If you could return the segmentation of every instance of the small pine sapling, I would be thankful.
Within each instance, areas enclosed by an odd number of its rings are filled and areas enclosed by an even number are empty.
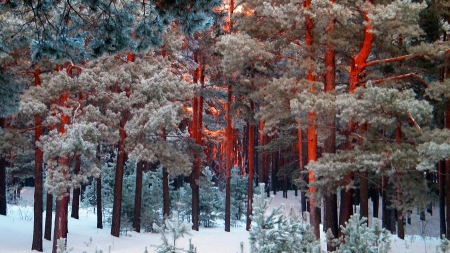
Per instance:
[[[450,251],[450,242],[445,236],[445,234],[443,234],[439,244],[436,247],[436,252],[442,253],[446,253]]]
[[[154,229],[161,235],[161,244],[157,246],[156,251],[158,253],[166,253],[189,252],[196,252],[194,247],[190,242],[189,250],[187,251],[181,248],[176,248],[176,241],[182,237],[186,235],[190,235],[191,225],[183,222],[180,219],[178,213],[174,212],[171,218],[165,220],[165,226],[159,226],[156,224],[153,225]]]

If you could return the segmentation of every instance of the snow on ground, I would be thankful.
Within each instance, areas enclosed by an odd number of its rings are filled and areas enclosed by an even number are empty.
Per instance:
[[[73,248],[72,253],[79,253],[85,252],[94,253],[96,249],[108,252],[109,246],[112,253],[142,253],[146,246],[149,253],[155,252],[155,246],[161,242],[159,234],[128,232],[128,235],[119,238],[111,236],[109,227],[102,229],[96,229],[96,216],[93,209],[80,209],[80,220],[69,218],[68,248]],[[31,250],[33,222],[32,188],[24,188],[22,194],[22,203],[18,205],[8,205],[8,216],[0,216],[0,253],[35,253]],[[224,232],[224,225],[219,222],[219,226],[214,228],[200,228],[200,231],[192,231],[192,235],[182,239],[177,242],[178,247],[188,248],[189,237],[197,248],[197,253],[233,253],[240,252],[240,242],[244,242],[244,252],[249,252],[248,235],[243,222],[240,227],[232,227],[230,232]],[[392,253],[434,253],[439,240],[429,236],[430,231],[439,231],[437,213],[437,209],[432,217],[427,217],[426,232],[421,234],[409,235],[404,241],[394,236],[392,240]],[[300,209],[299,197],[295,197],[293,193],[289,192],[288,199],[283,199],[281,194],[277,194],[272,202],[274,208],[284,203],[287,211],[292,205],[296,210]],[[51,253],[52,243],[44,239],[43,244],[45,253]],[[423,224],[413,215],[413,227]],[[323,241],[321,246],[326,247]],[[407,234],[409,231],[407,226]]]

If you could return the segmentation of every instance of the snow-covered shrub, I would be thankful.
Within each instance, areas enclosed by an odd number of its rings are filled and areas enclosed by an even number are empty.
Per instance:
[[[266,216],[266,212],[270,205],[272,198],[267,199],[264,189],[264,184],[260,184],[260,194],[255,194],[253,201],[252,225],[250,232],[250,237],[251,253],[274,253],[321,252],[319,241],[317,241],[309,224],[307,224],[305,217],[296,214],[292,208],[289,215],[285,215],[283,205],[274,209]]]
[[[444,234],[443,234],[439,244],[436,247],[436,251],[440,253],[445,253],[450,251],[450,241],[446,238]]]
[[[342,232],[344,236],[340,240],[340,244],[338,250],[335,252],[342,253],[352,252],[365,253],[387,253],[390,248],[390,232],[382,227],[379,219],[373,218],[374,227],[370,229],[367,225],[367,218],[363,217],[362,218],[358,212],[351,216],[349,220],[345,223],[345,227],[341,225]]]
[[[160,226],[156,224],[153,225],[154,229],[161,235],[161,244],[157,246],[156,251],[158,253],[172,253],[185,252],[192,253],[197,252],[190,242],[188,251],[181,248],[176,248],[176,241],[182,237],[186,235],[190,235],[191,228],[191,224],[186,223],[182,222],[179,217],[178,213],[174,212],[171,218],[165,220],[165,226]]]

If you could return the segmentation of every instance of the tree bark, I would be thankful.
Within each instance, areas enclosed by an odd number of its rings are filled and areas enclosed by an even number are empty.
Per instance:
[[[231,178],[232,160],[231,162],[233,147],[233,142],[231,114],[232,92],[232,86],[229,84],[228,89],[227,112],[227,126],[226,130],[227,140],[226,173],[226,190],[225,213],[225,231],[230,233],[231,219]]]
[[[194,156],[195,160],[193,166],[193,171],[190,177],[191,178],[192,200],[192,220],[193,224],[192,229],[198,231],[199,229],[199,216],[200,212],[199,207],[199,188],[198,181],[200,177],[201,161],[201,154],[195,154]],[[193,100],[193,113],[192,128],[190,125],[191,132],[191,136],[195,141],[197,145],[202,145],[202,127],[203,105],[203,95],[196,95]],[[199,56],[199,50],[194,53],[194,60],[199,64],[196,70],[193,74],[193,81],[196,85],[200,79],[202,91],[204,88],[204,81],[203,66],[200,61]]]
[[[404,239],[405,235],[403,218],[403,214],[402,199],[401,177],[401,172],[397,172],[397,206],[397,235],[400,239]],[[396,131],[396,140],[399,145],[402,143],[402,135],[401,122],[399,122]]]
[[[6,162],[5,158],[1,155],[0,156],[0,215],[5,215],[5,217],[7,213],[6,190]],[[5,120],[4,118],[0,118],[0,127],[5,128]]]
[[[170,216],[170,205],[169,186],[169,178],[167,170],[168,169],[164,167],[163,170],[163,214],[165,218]]]
[[[450,194],[450,159],[446,159],[448,160],[445,160],[445,169],[444,167],[445,175],[445,190],[446,208],[447,212],[446,213],[446,227],[447,225],[446,234],[446,238],[449,239],[450,239]]]
[[[142,188],[143,184],[142,182],[143,178],[142,166],[143,168],[143,163],[144,162],[140,161],[137,163],[136,174],[135,195],[134,215],[133,224],[134,230],[139,233],[140,233],[141,222],[141,217],[142,197]]]
[[[43,166],[43,153],[39,148],[35,147],[35,181],[34,204],[34,214],[33,235],[32,250],[34,250],[42,252],[43,250],[42,240],[43,236],[42,230],[43,228]],[[41,123],[40,119],[38,115],[35,116],[36,126],[35,124],[36,129],[35,131],[36,141],[39,141],[41,136],[43,133],[43,129],[40,127]]]
[[[71,216],[72,218],[79,219],[79,208],[80,202],[81,188],[79,187],[73,189],[72,205]],[[79,154],[75,156],[75,168],[74,172],[76,176],[77,175],[80,173],[81,165],[81,154],[80,156]]]
[[[97,201],[97,228],[102,229],[103,229],[102,214],[102,195],[101,191],[102,187],[102,177],[100,174],[99,178],[96,179],[97,183],[96,191]]]
[[[120,130],[120,137],[118,146],[118,154],[116,166],[115,183],[114,187],[114,191],[113,210],[112,217],[111,236],[119,237],[120,233],[121,215],[122,198],[123,184],[123,179],[125,160],[126,156],[125,149],[125,145],[126,133],[124,130]],[[121,120],[120,125],[122,129],[125,125],[127,113],[124,114]]]
[[[44,239],[45,239],[50,241],[51,239],[52,219],[53,211],[53,195],[49,193],[47,193],[46,200],[46,213],[45,222]]]
[[[70,193],[71,192],[67,191],[67,195],[62,197],[63,198],[57,198],[56,202],[55,223],[54,227],[53,244],[53,249],[52,253],[57,253],[57,241],[61,239],[66,239],[65,244],[67,247],[68,219],[68,215],[67,208],[69,203]]]
[[[125,130],[123,130],[127,121],[128,112],[123,112],[122,117],[120,123],[120,137],[118,145],[118,153],[116,165],[116,169],[114,191],[113,209],[112,218],[111,235],[118,237],[120,236],[121,214],[122,199],[123,185],[123,180],[124,168],[126,160],[125,143],[126,137],[127,135]]]
[[[63,196],[58,196],[56,204],[56,209],[54,230],[53,241],[53,253],[56,253],[57,247],[57,241],[63,238],[67,239],[65,245],[67,245],[68,221],[68,208],[70,197],[70,191],[71,190],[67,189]],[[70,166],[70,162],[69,153],[65,156],[59,157],[59,164],[62,170],[63,177],[65,182],[69,182]],[[70,117],[62,111],[61,119],[61,123],[59,127],[59,131],[61,135],[66,134],[65,126],[70,124]],[[63,91],[60,99],[62,107],[67,107],[66,103],[69,97],[69,91]]]
[[[250,216],[252,215],[253,191],[254,172],[255,150],[255,125],[252,120],[249,126],[249,145],[248,150],[249,156],[248,183],[247,209],[247,217],[246,230],[249,231],[251,227],[251,220]],[[250,103],[251,110],[253,113],[254,109],[254,103],[252,100]]]
[[[2,156],[0,156],[0,215],[5,215],[6,217],[7,211],[6,192],[6,162],[4,157]]]
[[[337,201],[337,195],[333,193],[327,193],[324,198],[325,212],[324,217],[325,215],[324,229],[326,233],[329,229],[336,239],[338,235],[338,224]],[[327,45],[325,63],[326,61],[325,86],[325,92],[331,92],[335,90],[336,77],[335,54],[334,46],[330,44]],[[330,119],[327,123],[327,127],[329,130],[329,135],[324,144],[324,153],[336,153],[336,116],[334,115],[330,115]],[[336,19],[332,18],[329,23],[326,32],[328,36],[335,28]],[[329,241],[327,244],[327,251],[335,251],[336,247]],[[335,0],[329,0],[334,4]]]

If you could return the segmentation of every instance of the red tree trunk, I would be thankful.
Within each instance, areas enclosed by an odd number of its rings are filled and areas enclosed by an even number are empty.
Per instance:
[[[34,214],[33,235],[32,250],[34,250],[42,252],[43,250],[42,240],[43,234],[42,235],[43,223],[43,152],[37,147],[35,147],[35,181],[34,204]],[[35,115],[35,141],[40,141],[40,139],[43,134],[43,129],[41,124],[41,120],[39,115]],[[40,76],[40,69],[36,69],[34,73],[35,82],[35,86],[41,86]]]
[[[309,125],[308,130],[308,163],[312,161],[317,161],[318,156],[317,149],[317,130],[316,113],[311,111],[308,115],[308,121]],[[316,238],[320,238],[320,209],[316,207],[316,202],[315,198],[311,196],[310,199],[310,218],[312,227],[313,227]],[[310,16],[306,16],[306,45],[311,52],[314,41],[313,30],[315,25],[313,20]],[[314,82],[316,78],[314,74],[314,66],[310,66],[310,69],[307,77],[308,81]],[[314,173],[311,169],[308,174],[309,174],[309,182],[310,184],[314,182],[316,178]],[[305,9],[310,9],[311,0],[305,0],[304,5]],[[310,186],[309,191],[311,195],[315,192],[315,188]],[[315,88],[313,85],[311,92],[314,93],[316,92]],[[310,60],[314,60],[313,58]]]
[[[249,134],[249,139],[248,144],[249,142],[248,153],[249,153],[248,157],[249,161],[248,176],[248,189],[247,210],[247,217],[246,230],[249,231],[251,227],[251,220],[250,216],[252,215],[253,191],[254,171],[254,165],[255,153],[254,155],[255,147],[255,125],[252,120],[249,126],[249,131],[248,136]],[[250,104],[252,112],[254,111],[254,102],[252,101],[251,100]]]
[[[335,238],[338,236],[338,223],[337,200],[337,195],[330,193],[325,195],[324,199],[325,211],[325,215],[324,230],[326,231],[330,230]],[[331,92],[335,90],[336,69],[335,62],[335,51],[333,45],[329,44],[327,46],[325,62],[326,60],[325,87],[325,92]],[[328,130],[330,128],[329,135],[324,144],[324,153],[336,153],[336,131],[333,130],[336,129],[336,117],[333,113],[327,123]],[[329,23],[327,31],[326,31],[328,36],[332,32],[335,28],[335,24],[336,22],[334,18],[332,18]],[[327,250],[332,251],[336,250],[332,243],[327,243]],[[329,0],[334,4],[335,0]]]
[[[56,253],[57,247],[57,241],[61,239],[65,239],[67,244],[68,222],[68,208],[70,196],[70,192],[68,188],[63,196],[58,196],[56,203],[56,209],[54,230],[53,243],[53,253]],[[59,165],[63,167],[63,174],[65,182],[69,182],[69,176],[70,162],[69,155],[67,155],[59,158]],[[70,117],[63,113],[61,117],[61,123],[59,129],[60,134],[64,135],[66,132],[65,126],[70,124]],[[63,107],[67,107],[66,103],[69,97],[69,92],[65,90],[61,96],[61,104]]]
[[[226,133],[227,139],[226,137],[227,142],[226,163],[226,186],[225,221],[225,231],[230,232],[231,220],[231,175],[232,163],[231,159],[233,154],[233,139],[231,115],[232,91],[232,87],[230,84],[228,87],[228,100],[226,105],[227,107],[227,124]]]

